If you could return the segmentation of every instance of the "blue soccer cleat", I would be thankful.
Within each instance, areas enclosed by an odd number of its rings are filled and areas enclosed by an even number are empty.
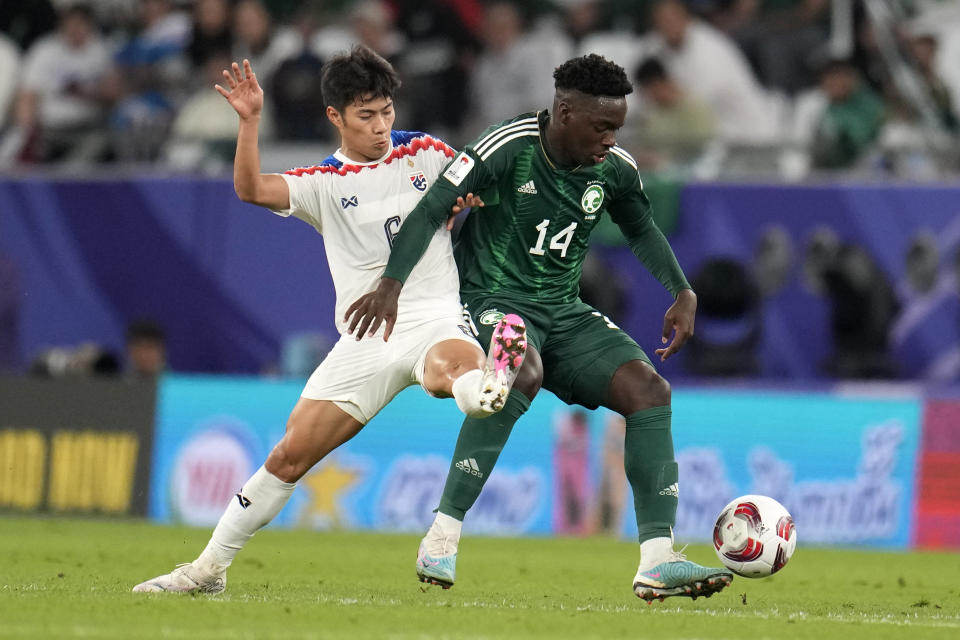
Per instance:
[[[418,552],[416,567],[418,579],[423,582],[440,586],[444,589],[448,589],[453,586],[455,579],[458,536],[443,535],[438,524],[434,523],[421,542]]]
[[[634,579],[633,588],[635,595],[650,604],[655,598],[663,601],[667,596],[686,596],[695,599],[700,596],[709,597],[730,585],[733,579],[733,573],[726,569],[705,567],[687,560],[682,553],[673,551],[669,559],[645,570],[639,569]]]

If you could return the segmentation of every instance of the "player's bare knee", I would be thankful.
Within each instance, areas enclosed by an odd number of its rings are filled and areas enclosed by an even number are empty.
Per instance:
[[[273,449],[269,455],[265,464],[266,470],[282,481],[289,483],[295,483],[308,471],[312,464],[298,456],[292,455],[287,446],[285,441],[281,440]]]
[[[652,407],[661,406],[669,406],[671,403],[671,387],[668,381],[657,373],[653,373],[648,385],[648,390],[644,395],[648,397]]]
[[[528,399],[532,400],[540,390],[543,380],[543,368],[542,361],[536,350],[532,348],[528,348],[523,364],[518,373],[512,389],[523,393]]]
[[[622,365],[615,373],[611,382],[609,398],[607,406],[621,414],[626,415],[655,407],[669,406],[671,402],[671,388],[669,382],[661,376],[649,365],[639,360],[635,360]]]
[[[631,394],[634,411],[663,406],[669,406],[671,402],[671,388],[669,382],[648,366],[643,366],[639,375],[632,376]]]

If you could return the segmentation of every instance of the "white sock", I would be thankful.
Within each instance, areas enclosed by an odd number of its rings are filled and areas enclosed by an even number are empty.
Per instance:
[[[452,387],[452,393],[460,410],[469,417],[485,417],[490,415],[488,411],[482,410],[480,402],[480,395],[482,383],[482,370],[474,369],[463,374],[454,381]]]
[[[653,567],[665,560],[673,549],[673,542],[672,537],[657,537],[645,541],[641,543],[641,556],[640,569],[645,570]]]
[[[443,556],[457,553],[458,545],[462,529],[462,522],[448,515],[438,512],[435,519],[430,528],[425,539],[428,553],[434,556]]]
[[[462,530],[462,522],[453,517],[438,511],[434,522],[439,528],[442,533],[447,536],[452,536],[459,540]]]
[[[232,499],[218,523],[208,544],[197,560],[200,565],[207,568],[213,573],[218,573],[230,565],[236,555],[257,530],[269,523],[280,511],[287,502],[297,483],[285,483],[261,466],[245,484],[237,496]]]

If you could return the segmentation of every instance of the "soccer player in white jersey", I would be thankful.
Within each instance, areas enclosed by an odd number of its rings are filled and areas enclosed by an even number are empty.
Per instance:
[[[377,286],[388,259],[393,239],[407,216],[455,153],[440,140],[425,134],[391,130],[395,118],[393,100],[400,81],[389,63],[365,46],[330,59],[323,69],[321,83],[328,118],[340,133],[341,147],[318,166],[275,174],[261,174],[257,138],[264,94],[248,61],[224,71],[227,87],[215,86],[239,114],[239,126],[234,172],[235,189],[241,200],[266,207],[279,215],[299,217],[322,234],[337,297],[336,314],[340,340],[309,379],[287,422],[286,433],[265,461],[230,502],[199,558],[168,573],[137,585],[133,591],[218,592],[225,588],[227,567],[251,536],[280,512],[301,477],[328,453],[357,434],[402,388],[419,383],[430,395],[455,398],[459,408],[469,416],[484,417],[502,408],[525,353],[525,328],[518,316],[507,316],[498,326],[488,354],[484,354],[464,318],[449,229],[438,230],[423,259],[411,275],[399,302],[404,319],[380,340],[359,340],[345,331],[344,310],[353,299]],[[455,214],[468,205],[481,203],[470,195],[451,210]]]

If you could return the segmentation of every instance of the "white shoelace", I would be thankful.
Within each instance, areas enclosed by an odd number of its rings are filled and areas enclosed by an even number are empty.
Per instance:
[[[426,543],[427,552],[432,556],[436,557],[450,555],[457,551],[458,537],[454,535],[445,535],[439,531],[439,527],[435,524],[431,526],[430,535],[427,536]]]
[[[672,550],[667,557],[666,562],[681,562],[686,561],[686,557],[684,552],[688,545],[684,545],[679,551]]]

